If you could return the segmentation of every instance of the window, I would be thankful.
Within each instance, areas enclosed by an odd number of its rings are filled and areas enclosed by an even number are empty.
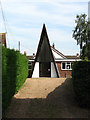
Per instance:
[[[72,70],[72,63],[70,62],[62,62],[61,65],[61,70]]]
[[[71,63],[71,68],[72,70],[73,63]]]
[[[31,70],[32,70],[32,63],[30,61],[28,64],[28,69]]]
[[[70,62],[67,62],[66,65],[66,69],[70,69],[71,67],[71,66]]]
[[[65,69],[65,63],[62,63],[62,69]]]

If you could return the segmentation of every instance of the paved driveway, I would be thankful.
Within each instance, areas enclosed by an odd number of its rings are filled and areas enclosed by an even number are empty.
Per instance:
[[[27,79],[26,81],[21,88],[17,94],[13,97],[10,105],[8,109],[6,114],[7,118],[87,118],[88,116],[88,111],[89,110],[80,108],[74,98],[74,94],[72,85],[72,81],[71,79],[61,78],[41,78],[37,79]]]

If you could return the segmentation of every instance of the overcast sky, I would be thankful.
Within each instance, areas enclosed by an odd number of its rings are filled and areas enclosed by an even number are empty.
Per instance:
[[[79,46],[77,46],[77,42],[72,38],[72,30],[74,30],[75,24],[75,18],[77,14],[81,14],[84,13],[88,15],[88,0],[46,0],[1,0],[5,18],[7,30],[7,43],[8,47],[16,49],[18,49],[18,41],[22,42],[21,43],[21,51],[23,54],[25,50],[27,53],[27,55],[31,55],[36,52],[40,38],[41,33],[43,25],[43,23],[45,23],[48,35],[50,42],[51,46],[52,45],[54,41],[55,45],[55,47],[61,52],[66,55],[76,55],[76,53],[79,53]],[[0,11],[0,27],[0,32],[6,32],[5,30],[1,12]]]

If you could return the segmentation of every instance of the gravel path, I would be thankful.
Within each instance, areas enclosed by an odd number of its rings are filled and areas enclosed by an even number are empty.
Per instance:
[[[17,94],[13,97],[10,105],[6,113],[6,117],[9,118],[88,118],[88,111],[87,109],[83,109],[79,107],[74,98],[74,94],[73,90],[72,83],[71,79],[59,78],[40,78],[38,79],[27,79]]]

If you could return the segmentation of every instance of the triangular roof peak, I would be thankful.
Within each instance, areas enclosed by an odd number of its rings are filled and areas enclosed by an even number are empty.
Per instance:
[[[43,24],[43,27],[45,27],[45,24]]]
[[[44,23],[43,26],[42,30],[41,35],[44,33],[47,33],[46,27]]]
[[[47,32],[45,24],[43,24],[43,27],[41,33],[40,40],[38,45],[37,54],[36,52],[36,57],[35,61],[37,61],[37,59],[41,50],[41,48],[43,41],[45,42],[46,41],[47,46],[48,44],[49,50],[51,53],[52,58],[53,57],[52,52],[50,46],[50,44]],[[45,40],[44,38],[45,36]],[[44,44],[45,44],[45,43],[44,42]]]
[[[32,75],[34,70],[35,64],[37,62],[43,62],[41,63],[48,62],[53,62],[54,64],[54,65],[56,72],[58,78],[59,76],[55,62],[53,54],[51,49],[49,40],[46,29],[45,24],[43,24],[42,32],[41,33],[40,40],[38,46],[35,60],[34,65],[32,72]]]
[[[45,23],[43,23],[43,27],[45,27]]]

